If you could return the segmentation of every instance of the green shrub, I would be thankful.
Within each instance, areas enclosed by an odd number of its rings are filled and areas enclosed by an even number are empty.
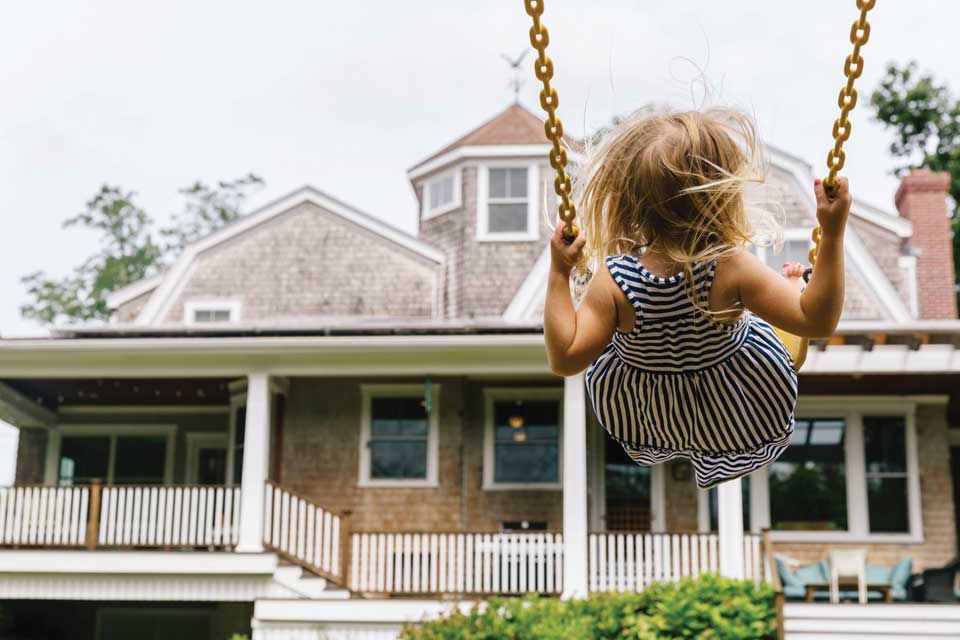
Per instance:
[[[584,599],[563,601],[535,596],[520,598],[495,598],[477,605],[467,613],[456,612],[443,619],[406,626],[400,640],[567,640],[606,639],[657,640],[680,639],[731,640],[776,639],[774,594],[771,586],[730,580],[709,575],[673,583],[652,584],[639,593],[597,594]]]

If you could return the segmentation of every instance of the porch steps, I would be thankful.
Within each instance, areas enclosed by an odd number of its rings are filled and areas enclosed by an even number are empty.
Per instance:
[[[274,571],[273,577],[276,582],[301,597],[314,600],[341,600],[350,598],[350,592],[331,583],[327,580],[317,576],[298,565],[281,562]]]
[[[784,607],[784,620],[785,640],[865,640],[877,638],[891,640],[955,640],[960,637],[960,606],[933,604],[842,604],[834,605],[826,603],[787,603]]]

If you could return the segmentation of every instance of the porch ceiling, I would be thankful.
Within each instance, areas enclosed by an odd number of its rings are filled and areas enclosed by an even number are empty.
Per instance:
[[[63,405],[82,406],[120,405],[127,406],[143,405],[160,406],[224,406],[229,404],[230,397],[227,379],[203,378],[198,379],[144,378],[96,378],[50,379],[23,378],[3,381],[9,386],[41,407],[55,411]]]

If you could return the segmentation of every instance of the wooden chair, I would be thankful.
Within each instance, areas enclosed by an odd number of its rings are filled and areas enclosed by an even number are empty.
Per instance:
[[[866,564],[866,549],[843,550],[829,550],[828,555],[831,575],[830,580],[830,599],[832,603],[839,603],[840,585],[841,579],[856,578],[857,582],[858,599],[861,604],[866,604],[868,600],[867,595]]]

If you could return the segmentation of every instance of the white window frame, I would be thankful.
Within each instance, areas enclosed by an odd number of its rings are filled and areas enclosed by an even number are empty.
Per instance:
[[[515,161],[500,160],[485,162],[477,166],[477,191],[476,195],[477,209],[477,240],[484,242],[524,241],[535,241],[539,239],[540,185],[540,164],[534,161]],[[527,169],[527,230],[523,232],[489,232],[489,169],[515,169],[522,168]]]
[[[563,485],[563,389],[552,387],[513,388],[487,387],[483,390],[484,400],[484,440],[482,490],[487,491],[562,490]],[[539,482],[505,483],[495,481],[494,412],[494,403],[501,400],[556,400],[558,404],[558,449],[557,453],[558,477],[556,482]]]
[[[107,476],[104,480],[104,484],[113,484],[116,459],[116,441],[118,436],[155,436],[160,435],[166,437],[166,457],[164,463],[164,473],[163,484],[167,485],[173,483],[174,467],[176,456],[175,446],[177,426],[173,424],[112,425],[90,424],[61,425],[57,429],[56,446],[48,448],[48,456],[53,456],[47,460],[48,468],[56,468],[56,475],[53,482],[59,485],[60,477],[59,465],[62,447],[62,438],[67,437],[110,437],[110,447]]]
[[[371,478],[371,451],[368,445],[371,439],[371,406],[373,398],[423,398],[425,391],[424,384],[377,384],[375,385],[361,385],[361,422],[360,429],[358,487],[364,488],[377,487],[434,488],[438,486],[439,428],[439,407],[440,385],[431,384],[431,395],[432,407],[428,417],[426,478],[406,479]]]
[[[848,523],[848,531],[770,531],[771,539],[776,542],[821,543],[865,543],[890,544],[905,543],[918,544],[923,542],[922,502],[920,489],[916,416],[916,406],[922,402],[929,403],[931,399],[855,396],[849,398],[805,396],[798,403],[796,415],[801,418],[843,418],[846,422],[845,445]],[[868,416],[887,417],[901,417],[905,418],[906,436],[907,490],[909,533],[870,533],[863,431],[863,418]],[[771,526],[769,492],[768,469],[764,467],[751,475],[751,531],[758,532]],[[709,525],[707,492],[702,490],[699,494],[700,530],[704,531]],[[946,402],[946,398],[936,398],[934,402]]]
[[[806,241],[808,245],[808,249],[813,247],[813,243],[811,237],[812,229],[794,228],[783,229],[783,239],[784,243],[801,240]],[[765,264],[767,264],[767,260],[770,255],[774,255],[773,247],[763,246],[755,246],[755,255]]]
[[[186,455],[184,475],[184,481],[188,484],[197,484],[197,464],[199,460],[199,449],[222,449],[226,452],[229,441],[229,432],[189,432],[185,434],[186,440]],[[230,469],[225,469],[224,483],[230,484]]]
[[[193,299],[184,301],[184,323],[188,325],[225,324],[221,322],[199,322],[195,320],[195,314],[199,311],[220,311],[227,310],[230,314],[230,318],[226,323],[234,323],[239,322],[242,305],[241,301],[237,299],[226,299],[209,298],[205,299]]]
[[[421,208],[421,220],[428,220],[460,208],[462,204],[462,175],[460,167],[440,172],[425,178],[422,183]],[[429,206],[431,191],[435,183],[451,177],[453,181],[453,198],[451,202],[432,209]]]

